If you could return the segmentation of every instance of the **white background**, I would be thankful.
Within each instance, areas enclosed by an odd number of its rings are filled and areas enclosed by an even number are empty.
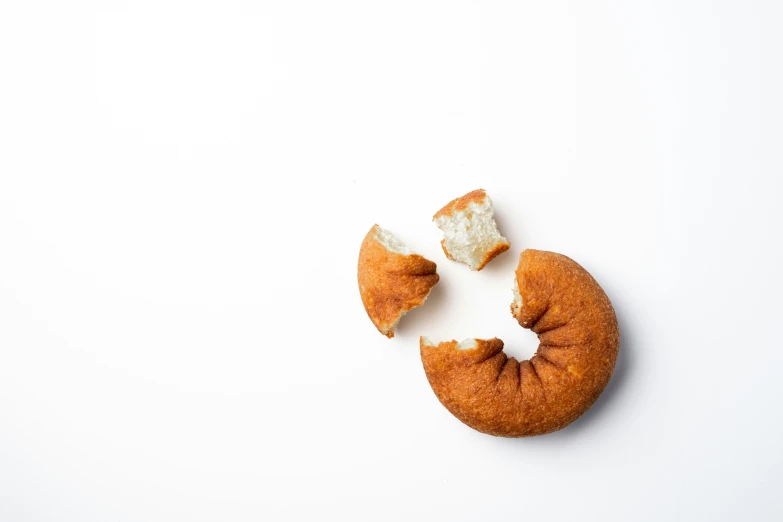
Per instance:
[[[0,520],[5,521],[514,520],[648,520],[771,521],[783,518],[781,335],[783,142],[783,3],[776,1],[466,1],[28,2],[8,0],[0,6]],[[532,356],[537,340],[510,317],[512,273],[520,250],[530,247],[567,253],[592,272],[615,304],[623,338],[618,366],[608,389],[588,413],[562,432],[532,439],[502,440],[471,431],[442,408],[427,384],[418,354],[417,335],[439,340],[500,336],[513,356]],[[364,313],[355,281],[360,240],[377,222],[437,263],[441,279],[426,306],[407,315],[393,341],[378,335]],[[445,259],[431,215],[447,201],[479,186],[488,190],[511,249],[478,274]]]

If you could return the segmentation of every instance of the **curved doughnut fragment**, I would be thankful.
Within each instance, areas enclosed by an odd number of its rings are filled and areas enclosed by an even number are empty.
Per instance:
[[[422,305],[439,279],[435,263],[413,253],[394,235],[374,224],[363,240],[358,259],[358,284],[363,305],[372,322],[381,333],[391,339],[394,335],[394,330],[403,315],[415,307]]]

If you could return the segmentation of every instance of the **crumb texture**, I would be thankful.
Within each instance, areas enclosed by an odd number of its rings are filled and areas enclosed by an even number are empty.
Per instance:
[[[608,297],[588,272],[568,257],[552,252],[526,250],[521,254],[516,276],[520,297],[515,297],[511,310],[520,325],[535,332],[539,338],[539,348],[531,359],[520,362],[505,356],[501,339],[475,340],[475,349],[465,349],[466,342],[448,341],[436,346],[429,340],[420,344],[421,358],[427,378],[438,399],[453,415],[472,428],[495,436],[520,437],[549,433],[565,427],[590,408],[608,383],[614,368],[619,349],[619,331],[615,314]]]
[[[381,243],[387,250],[404,255],[409,255],[413,253],[402,241],[390,232],[380,227],[375,227],[375,239]]]
[[[510,244],[499,232],[494,219],[494,212],[491,200],[483,189],[478,189],[452,201],[435,214],[433,220],[443,232],[442,246],[445,254],[450,259],[466,264],[473,270],[481,270],[488,262],[501,253],[509,249]]]
[[[439,279],[436,269],[436,264],[417,254],[413,254],[401,241],[392,234],[375,224],[364,238],[359,254],[358,265],[358,282],[361,298],[365,309],[372,322],[380,332],[390,338],[394,336],[394,331],[401,318],[410,310],[423,304],[432,289]]]

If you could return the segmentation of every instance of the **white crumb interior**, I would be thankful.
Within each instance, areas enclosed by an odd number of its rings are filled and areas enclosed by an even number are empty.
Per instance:
[[[487,195],[481,203],[470,202],[465,209],[453,212],[452,215],[441,215],[434,221],[444,234],[444,247],[455,260],[465,263],[473,270],[477,270],[488,253],[499,244],[507,243],[506,239],[500,235],[493,217],[493,207],[490,199]]]
[[[404,255],[409,255],[413,253],[400,239],[390,232],[379,227],[377,227],[375,237],[387,250]]]
[[[468,338],[461,341],[455,347],[460,350],[464,350],[475,349],[477,346],[477,342],[475,338]]]
[[[457,343],[455,347],[458,350],[469,350],[477,348],[477,339],[473,338],[467,338]],[[425,336],[421,336],[421,342],[423,346],[434,347],[440,346],[440,344],[433,342],[430,338]]]

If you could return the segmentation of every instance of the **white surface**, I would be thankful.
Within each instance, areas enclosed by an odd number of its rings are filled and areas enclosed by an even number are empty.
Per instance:
[[[781,521],[783,352],[780,343],[782,135],[781,2],[741,1],[551,2],[3,2],[0,12],[0,521],[390,520]],[[494,439],[464,427],[439,405],[425,380],[415,345],[419,333],[436,340],[499,335],[516,355],[531,355],[536,340],[510,317],[511,275],[521,248],[553,249],[574,257],[594,274],[616,306],[622,333],[621,361],[607,391],[588,414],[561,433],[527,440]],[[442,279],[426,305],[406,316],[394,341],[381,337],[364,315],[355,280],[356,257],[363,235],[376,221],[437,263]],[[478,274],[444,259],[431,215],[451,198],[481,186],[488,190],[511,249]]]

